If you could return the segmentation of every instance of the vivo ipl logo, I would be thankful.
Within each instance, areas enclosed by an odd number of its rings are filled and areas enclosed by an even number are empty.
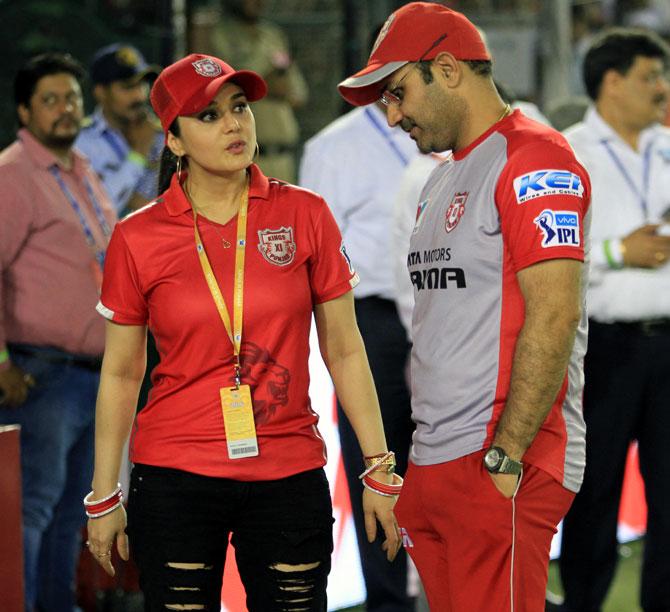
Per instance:
[[[550,195],[570,195],[580,197],[583,195],[583,186],[579,176],[571,172],[562,170],[550,169],[545,169],[532,172],[515,178],[513,182],[517,203],[521,204],[529,200]]]
[[[570,211],[555,211],[548,209],[544,209],[534,220],[534,222],[544,235],[541,247],[546,248],[560,246],[580,246],[579,217],[577,213]]]

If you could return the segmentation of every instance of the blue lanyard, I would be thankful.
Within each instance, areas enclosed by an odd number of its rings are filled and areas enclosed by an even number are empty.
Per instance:
[[[392,149],[401,162],[404,167],[410,162],[403,153],[395,142],[394,142],[389,134],[379,122],[378,118],[375,116],[369,107],[365,109],[365,113],[369,120],[386,141]]]
[[[96,243],[91,229],[81,207],[64,181],[57,165],[52,165],[49,170],[58,183],[63,193],[66,197],[78,217],[88,245],[94,250],[96,259],[102,270],[104,265],[105,249],[99,249]],[[83,178],[88,196],[97,218],[98,223],[104,237],[109,237],[111,233],[111,229],[105,217],[101,207],[97,199],[87,178]]]
[[[117,156],[120,162],[123,162],[127,156],[127,152],[119,141],[118,137],[107,129],[105,129],[101,132],[103,137]]]
[[[643,154],[643,171],[642,192],[639,191],[635,183],[628,172],[625,166],[610,145],[608,141],[602,140],[601,142],[612,159],[633,193],[637,196],[644,215],[645,221],[648,217],[648,200],[649,180],[650,158],[653,141],[649,142]]]

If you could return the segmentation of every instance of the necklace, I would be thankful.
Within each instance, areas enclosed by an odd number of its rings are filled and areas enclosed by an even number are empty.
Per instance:
[[[500,117],[494,122],[497,123],[506,117],[511,111],[512,110],[510,104],[506,104]]]
[[[231,247],[231,243],[223,237],[220,231],[217,227],[215,221],[210,221],[211,226],[220,238],[223,248],[227,249]],[[192,206],[195,207],[188,186],[186,182],[184,184],[184,192]]]

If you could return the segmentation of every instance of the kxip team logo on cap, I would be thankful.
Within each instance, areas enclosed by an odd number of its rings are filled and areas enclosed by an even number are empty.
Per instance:
[[[212,78],[216,77],[222,74],[222,70],[221,66],[211,59],[205,58],[192,62],[193,68],[194,66],[196,72],[202,76]]]
[[[544,235],[542,243],[542,248],[547,248],[561,246],[580,246],[579,218],[578,214],[573,211],[556,211],[545,208],[534,220],[534,222]]]
[[[542,169],[522,175],[514,179],[513,184],[518,205],[528,201],[540,197],[552,195],[569,195],[580,197],[583,195],[583,186],[579,176],[569,171],[553,169]]]

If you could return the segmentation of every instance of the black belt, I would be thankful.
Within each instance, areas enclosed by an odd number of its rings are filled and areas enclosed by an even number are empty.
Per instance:
[[[635,331],[647,336],[651,336],[665,334],[670,334],[670,318],[666,317],[662,318],[658,318],[635,321],[623,321],[611,323],[603,323],[591,320],[591,324],[601,325],[605,325],[613,327],[617,327],[623,331]]]
[[[11,356],[12,353],[36,358],[49,363],[64,365],[69,365],[92,371],[99,372],[102,364],[102,358],[83,355],[72,354],[52,347],[44,347],[22,344],[10,344],[6,345]]]
[[[296,145],[274,144],[259,144],[259,155],[277,155],[290,153],[291,154],[295,153],[296,149]]]

